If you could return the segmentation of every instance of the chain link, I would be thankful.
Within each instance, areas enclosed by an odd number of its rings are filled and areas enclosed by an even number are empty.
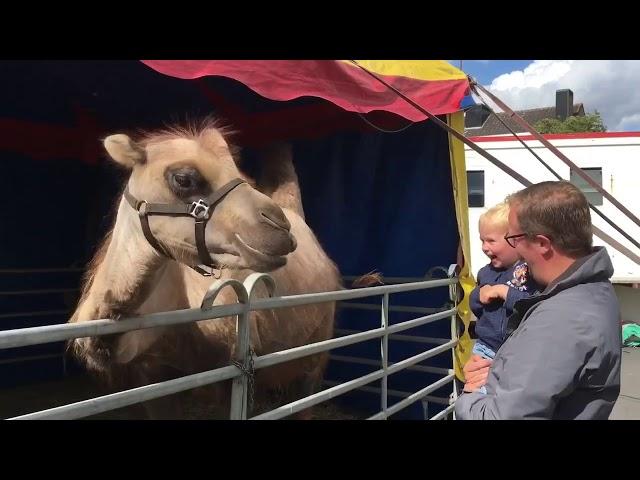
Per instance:
[[[243,375],[247,376],[248,380],[248,408],[247,415],[253,408],[254,403],[255,387],[255,379],[254,360],[255,352],[251,347],[248,352],[249,356],[248,368],[245,368],[244,364],[238,361],[232,361],[233,365],[240,369]]]

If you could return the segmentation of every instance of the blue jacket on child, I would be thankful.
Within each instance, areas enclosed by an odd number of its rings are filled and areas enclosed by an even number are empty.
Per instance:
[[[470,307],[477,319],[475,331],[479,341],[495,351],[500,347],[506,338],[507,318],[513,313],[514,305],[518,300],[529,297],[540,289],[530,275],[528,266],[525,262],[519,261],[511,267],[504,269],[496,269],[489,263],[478,272],[478,285],[472,292],[470,296]],[[501,283],[509,287],[505,302],[499,299],[485,305],[479,301],[479,292],[481,287],[487,285],[501,285]]]

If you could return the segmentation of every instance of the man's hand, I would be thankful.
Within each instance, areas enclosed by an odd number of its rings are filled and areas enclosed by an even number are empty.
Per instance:
[[[500,299],[504,301],[507,296],[509,287],[506,285],[486,285],[481,287],[479,291],[479,299],[482,304],[486,304],[490,303],[495,300]]]
[[[466,382],[463,390],[466,392],[473,392],[477,390],[486,383],[489,372],[490,364],[491,366],[493,360],[485,359],[479,355],[472,355],[469,361],[465,365],[463,369]]]

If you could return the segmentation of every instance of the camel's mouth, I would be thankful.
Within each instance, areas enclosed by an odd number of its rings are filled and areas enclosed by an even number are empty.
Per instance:
[[[248,263],[250,268],[263,272],[268,271],[272,271],[285,265],[287,261],[286,256],[282,255],[274,255],[263,252],[245,242],[241,236],[236,233],[235,237],[237,241],[237,247],[239,248],[242,258]]]
[[[99,340],[95,341],[100,337],[92,338],[78,338],[73,340],[70,346],[75,358],[79,360],[89,371],[96,372],[103,372],[107,370],[112,358],[112,353],[109,345]]]

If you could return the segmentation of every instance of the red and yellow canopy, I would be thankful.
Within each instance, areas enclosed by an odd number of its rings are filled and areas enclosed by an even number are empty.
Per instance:
[[[183,79],[193,79],[211,75],[231,78],[241,82],[257,93],[269,99],[284,101],[307,96],[323,98],[348,111],[366,113],[376,110],[391,112],[414,122],[425,120],[426,116],[403,100],[396,94],[350,61],[344,60],[145,60],[144,64],[161,73]],[[444,60],[357,60],[358,64],[379,76],[426,109],[436,115],[452,113],[459,110],[462,99],[468,92],[468,82],[465,74]]]

